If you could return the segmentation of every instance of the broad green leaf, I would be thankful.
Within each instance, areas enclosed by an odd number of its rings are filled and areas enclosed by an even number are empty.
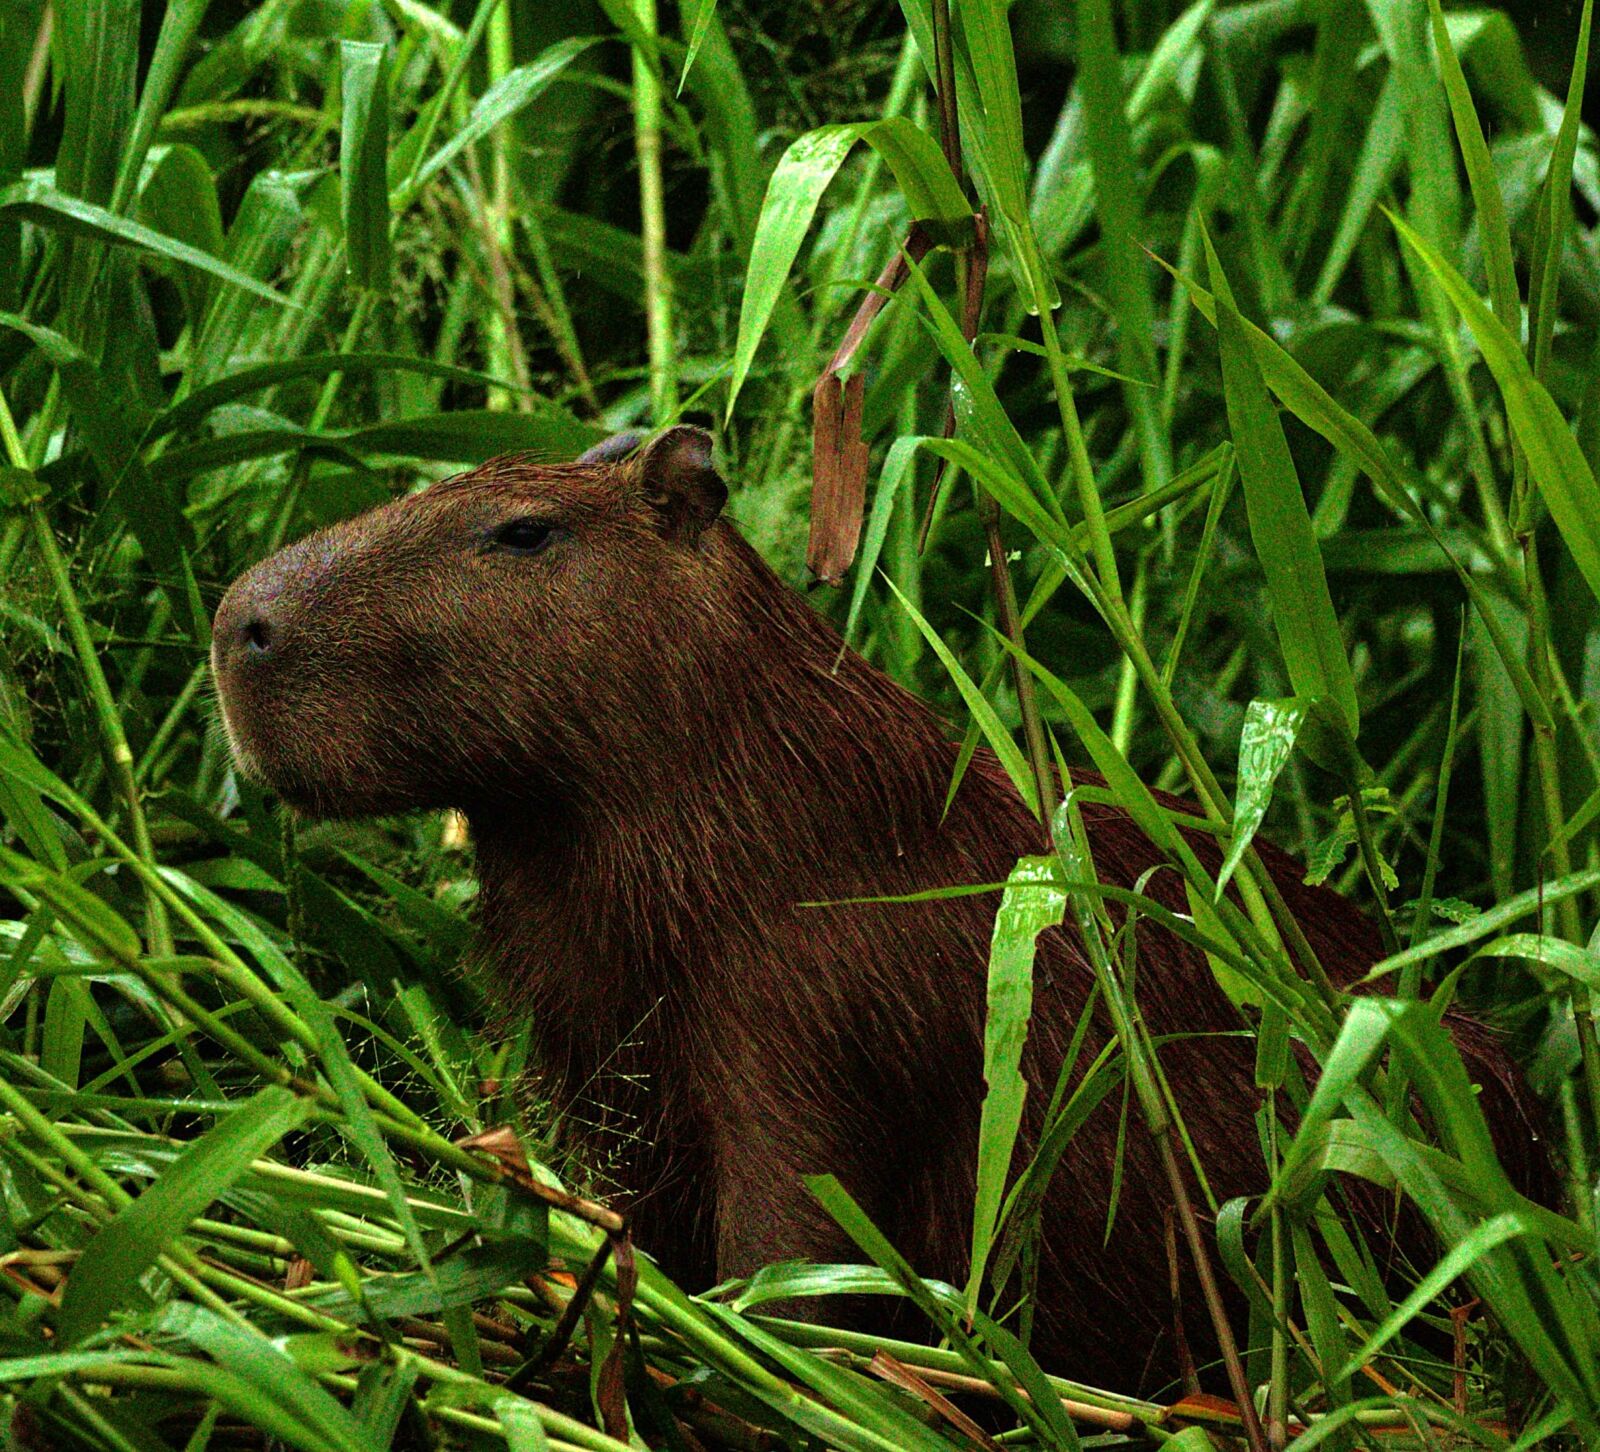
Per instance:
[[[1341,1323],[1342,1307],[1337,1301],[1329,1279],[1329,1272],[1316,1249],[1306,1221],[1294,1220],[1289,1225],[1295,1274],[1307,1329],[1325,1389],[1328,1410],[1333,1411],[1351,1400],[1350,1372],[1344,1369],[1349,1352],[1349,1342]]]
[[[1533,375],[1541,381],[1547,376],[1551,344],[1555,328],[1562,259],[1569,245],[1570,195],[1587,74],[1593,0],[1584,0],[1565,105],[1539,200],[1530,267],[1529,304],[1530,317],[1529,346]]]
[[[201,600],[190,562],[192,530],[171,492],[147,470],[136,452],[138,440],[127,401],[110,387],[106,378],[76,346],[58,334],[12,314],[0,313],[0,327],[20,332],[36,345],[57,371],[63,393],[107,487],[107,497],[126,522],[171,601],[175,615],[197,646],[209,643],[209,614]]]
[[[928,280],[922,267],[908,258],[910,281],[922,301],[925,314],[924,322],[952,370],[951,396],[960,432],[975,446],[990,453],[998,464],[1026,483],[1041,506],[1059,521],[1065,518],[1059,499],[996,394],[994,383]]]
[[[1337,616],[1329,594],[1320,551],[1281,424],[1273,408],[1242,318],[1233,304],[1221,263],[1205,238],[1214,291],[1228,414],[1255,549],[1264,571],[1274,625],[1295,694],[1308,699],[1327,698],[1336,702],[1352,738],[1359,733],[1359,706]]]
[[[54,802],[81,819],[92,816],[92,809],[75,790],[45,766],[27,744],[18,740],[4,725],[0,723],[0,774],[23,784],[44,798]]]
[[[887,1271],[877,1267],[854,1264],[823,1264],[785,1261],[764,1266],[752,1276],[732,1301],[734,1308],[742,1312],[773,1302],[790,1298],[849,1294],[904,1295],[898,1283]]]
[[[279,1344],[255,1329],[226,1319],[208,1308],[186,1303],[173,1303],[164,1308],[157,1324],[159,1331],[189,1343],[212,1359],[213,1374],[225,1379],[225,1401],[255,1425],[270,1426],[288,1421],[295,1429],[285,1436],[292,1444],[338,1452],[383,1452],[383,1448],[330,1392],[300,1368]],[[262,1402],[276,1408],[277,1416],[262,1417]],[[183,1363],[186,1369],[202,1364],[191,1359]]]
[[[1148,56],[1128,97],[1127,112],[1129,119],[1136,122],[1150,115],[1154,106],[1167,98],[1168,92],[1177,92],[1187,100],[1192,98],[1196,82],[1196,72],[1203,57],[1205,31],[1213,12],[1216,0],[1194,0],[1169,26]]]
[[[1262,997],[1247,975],[1241,975],[1228,959],[1208,949],[1206,955],[1213,975],[1229,1000],[1242,1008],[1263,1003]],[[1227,941],[1229,936],[1213,901],[1187,879],[1184,884],[1186,898],[1195,927],[1210,940]]]
[[[465,410],[395,420],[348,431],[313,432],[291,427],[248,431],[172,448],[151,463],[150,473],[157,481],[176,481],[246,460],[312,448],[336,456],[384,455],[474,465],[504,453],[524,451],[553,460],[569,460],[603,437],[601,431],[553,409],[542,409],[531,413]]]
[[[167,1170],[131,1204],[124,1208],[91,1239],[75,1264],[61,1301],[61,1337],[68,1345],[82,1339],[137,1292],[139,1280],[165,1250],[244,1172],[248,1165],[307,1119],[314,1104],[282,1088],[269,1085],[187,1146]]]
[[[264,362],[238,368],[213,384],[192,392],[153,419],[145,435],[151,439],[197,427],[217,407],[265,390],[302,378],[320,379],[336,372],[347,376],[396,371],[470,385],[521,392],[517,384],[475,371],[409,355],[369,352],[348,353],[316,353],[278,362]]]
[[[971,65],[973,89],[969,104],[962,105],[969,126],[981,128],[984,168],[992,194],[990,201],[1003,223],[1002,238],[1013,254],[1026,285],[1024,297],[1030,312],[1052,311],[1061,303],[1052,271],[1040,251],[1028,204],[1025,149],[1017,71],[1007,5],[1001,0],[969,0],[958,9],[961,34]]]
[[[185,144],[159,148],[138,199],[141,219],[154,230],[216,257],[223,256],[225,243],[219,201],[212,170],[198,150]],[[173,269],[183,294],[191,324],[199,328],[213,284],[207,275],[182,267]]]
[[[1154,303],[1144,248],[1143,195],[1144,185],[1122,87],[1122,58],[1117,49],[1111,0],[1077,0],[1076,13],[1078,28],[1077,87],[1082,100],[1090,163],[1095,182],[1095,207],[1100,226],[1102,270],[1115,317],[1119,358],[1125,373],[1152,386],[1159,376],[1153,339]],[[1171,439],[1159,415],[1160,403],[1154,389],[1131,382],[1122,390],[1140,448],[1146,488],[1160,487],[1172,474]]]
[[[65,69],[65,115],[56,168],[57,183],[63,191],[91,203],[105,205],[112,199],[118,163],[134,115],[140,14],[138,0],[106,0],[98,4],[66,7],[59,19],[61,30],[57,54]]]
[[[1512,428],[1527,457],[1529,469],[1574,560],[1596,596],[1600,598],[1600,487],[1568,424],[1545,386],[1540,382],[1518,344],[1450,264],[1403,220],[1391,214],[1391,220],[1403,239],[1437,281],[1473,333],[1483,357],[1499,387]]]
[[[46,999],[40,1058],[41,1067],[53,1078],[73,1089],[79,1086],[84,1037],[90,1005],[87,986],[79,980],[68,977],[58,977],[51,981]]]
[[[342,41],[340,174],[347,272],[355,288],[385,295],[390,287],[390,225],[388,163],[389,125],[389,82],[386,44],[346,40]]]
[[[1462,564],[1428,512],[1414,498],[1406,476],[1368,426],[1344,409],[1288,352],[1263,331],[1245,319],[1245,328],[1264,378],[1270,388],[1298,419],[1327,439],[1377,486],[1385,501],[1426,528],[1448,560],[1471,599],[1525,710],[1534,721],[1555,730],[1553,717],[1528,672],[1521,650],[1510,636],[1496,606],[1499,600]],[[1217,315],[1215,297],[1183,273],[1162,262],[1162,266],[1185,287],[1200,314],[1215,325]]]
[[[846,644],[853,640],[863,605],[884,544],[890,520],[904,485],[914,477],[910,467],[922,438],[913,436],[897,439],[890,449],[881,471],[872,509],[864,532],[856,565],[851,601],[843,634]]]
[[[822,195],[852,148],[863,140],[875,149],[894,174],[915,220],[937,229],[955,228],[970,218],[971,210],[934,139],[904,117],[888,117],[879,121],[830,125],[804,134],[788,147],[769,181],[751,251],[730,380],[727,413],[729,418]]]
[[[46,795],[35,782],[13,772],[10,764],[19,759],[32,760],[36,773],[48,776],[24,743],[17,741],[0,718],[0,817],[6,820],[27,852],[44,868],[60,873],[68,867],[68,859],[62,832],[55,817],[44,804]]]
[[[1021,1124],[1028,1086],[1020,1068],[1033,1008],[1033,966],[1039,933],[1063,921],[1066,897],[1055,883],[1055,858],[1023,857],[1013,870],[995,919],[989,960],[984,1059],[985,1094],[980,1117],[970,1270],[965,1299],[968,1312],[976,1312]]]
[[[271,170],[258,174],[251,182],[226,233],[224,256],[229,265],[241,272],[264,281],[278,275],[306,218],[302,205],[303,179]],[[215,379],[226,371],[248,328],[259,327],[260,309],[249,295],[237,289],[210,288],[210,300],[202,322],[189,373],[194,387]],[[328,232],[336,230],[336,218],[324,218]]]
[[[549,1251],[541,1237],[529,1236],[504,1243],[485,1243],[433,1263],[431,1272],[408,1272],[363,1280],[363,1298],[360,1302],[346,1290],[320,1292],[310,1301],[319,1311],[339,1319],[353,1319],[367,1311],[384,1318],[431,1315],[483,1301],[545,1267]]]
[[[0,868],[8,878],[42,900],[90,954],[99,959],[125,964],[137,961],[143,951],[139,934],[108,903],[77,881],[75,876],[46,871],[10,849],[0,845]],[[0,743],[6,747],[0,761],[16,757],[9,743]]]
[[[163,116],[174,93],[189,50],[211,0],[172,0],[166,7],[144,80],[130,134],[121,155],[112,196],[112,210],[123,211],[132,195]]]
[[[1400,79],[1391,71],[1384,80],[1366,123],[1366,129],[1336,227],[1310,298],[1314,303],[1326,304],[1333,296],[1376,207],[1400,166],[1404,153],[1404,116]]]
[[[1037,496],[1019,479],[987,452],[982,452],[963,439],[923,438],[920,447],[964,470],[1043,543],[1061,555],[1074,556],[1080,553],[1084,543],[1082,527],[1070,528],[1059,521],[1039,503]]]
[[[1218,876],[1217,889],[1219,896],[1244,855],[1264,819],[1279,774],[1290,758],[1306,709],[1296,697],[1281,700],[1253,699],[1247,708],[1241,735],[1232,840]]]
[[[692,24],[692,32],[687,46],[676,94],[681,96],[716,14],[717,0],[691,0],[681,7],[686,28]]]
[[[1472,957],[1517,958],[1554,969],[1576,980],[1591,990],[1600,992],[1600,955],[1594,949],[1545,934],[1521,933],[1502,936],[1476,950]]]

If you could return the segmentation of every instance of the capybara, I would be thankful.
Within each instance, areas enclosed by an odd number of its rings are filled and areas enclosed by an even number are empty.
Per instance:
[[[979,750],[946,812],[958,747],[932,710],[852,651],[719,515],[727,497],[704,432],[678,426],[628,456],[631,438],[561,467],[505,457],[299,541],[241,575],[217,610],[213,658],[227,730],[239,763],[301,812],[327,818],[455,806],[470,820],[481,881],[481,948],[499,1004],[532,1022],[546,1084],[632,1214],[640,1246],[692,1288],[785,1259],[857,1260],[853,1245],[803,1187],[802,1175],[832,1171],[920,1273],[963,1282],[971,1233],[993,894],[895,904],[846,901],[1004,880],[1021,854],[1039,850],[1040,828],[993,755]],[[1045,1367],[1124,1389],[1163,1381],[1179,1363],[1164,1223],[1170,1198],[1154,1146],[1135,1120],[1126,1135],[1119,1205],[1105,1240],[1122,1094],[1113,1093],[1071,1139],[1045,1206],[1033,1346]],[[1250,1038],[1202,957],[1146,920],[1138,931],[1137,997],[1164,1067],[1219,1201],[1265,1189]],[[1072,929],[1041,937],[1024,1071],[1032,1090],[1015,1168],[1025,1164],[1092,979]],[[1305,886],[1289,857],[1263,847],[1265,861],[1324,966],[1346,983],[1380,954],[1374,925],[1338,894]],[[1129,888],[1161,858],[1124,812],[1085,807],[1094,860],[1104,880]],[[1457,1029],[1504,1144],[1532,1141],[1511,1066],[1481,1029]],[[1199,1356],[1213,1339],[1195,1287],[1183,1292],[1181,1322]],[[1078,1063],[1088,1065],[1111,1033],[1098,1006]],[[1148,890],[1186,912],[1176,872],[1159,871]]]

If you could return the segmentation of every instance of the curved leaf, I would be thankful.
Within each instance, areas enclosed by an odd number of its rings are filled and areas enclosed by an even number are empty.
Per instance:
[[[876,150],[894,174],[915,221],[946,229],[958,226],[971,216],[971,208],[932,137],[904,117],[889,117],[878,121],[830,125],[804,134],[788,147],[769,181],[752,248],[735,349],[727,409],[730,415],[823,193],[856,143],[864,140]]]
[[[244,291],[283,307],[295,306],[284,294],[203,251],[100,207],[60,192],[39,178],[27,178],[0,191],[0,211],[12,210],[36,223],[69,234],[89,236],[111,244],[130,247],[203,272]]]

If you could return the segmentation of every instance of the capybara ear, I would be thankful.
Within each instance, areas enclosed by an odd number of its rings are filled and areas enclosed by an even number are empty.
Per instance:
[[[664,535],[693,545],[717,516],[727,500],[727,487],[712,463],[712,437],[703,430],[684,425],[670,428],[650,442],[639,455],[637,465],[645,499],[659,514]]]

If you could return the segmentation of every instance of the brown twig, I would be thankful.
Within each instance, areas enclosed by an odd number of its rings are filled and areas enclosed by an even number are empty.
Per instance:
[[[924,1373],[908,1366],[881,1350],[873,1356],[868,1369],[884,1380],[913,1394],[963,1435],[986,1452],[1000,1452],[1000,1445],[970,1417],[935,1388]]]
[[[507,1387],[515,1392],[521,1390],[556,1361],[567,1346],[592,1295],[612,1249],[612,1241],[608,1238],[597,1250],[583,1272],[556,1323],[534,1351],[507,1379]]]
[[[1110,1431],[1134,1432],[1146,1424],[1130,1413],[1085,1403],[1063,1396],[1058,1399],[1064,1411],[1075,1420]],[[916,1367],[915,1374],[932,1386],[993,1399],[1002,1399],[1002,1392],[989,1381],[974,1375],[926,1367]],[[857,1366],[865,1359],[860,1353],[841,1349],[816,1348],[817,1354]],[[1016,1392],[1026,1401],[1033,1400],[1025,1390],[1019,1387]]]
[[[933,0],[932,15],[934,38],[937,100],[940,122],[941,147],[953,173],[959,181],[965,182],[961,159],[959,119],[954,69],[954,48],[949,0]]]
[[[1265,1452],[1268,1443],[1243,1370],[1243,1364],[1173,1145],[1172,1127],[1168,1124],[1158,1127],[1152,1126],[1152,1133],[1172,1195],[1176,1214],[1184,1233],[1218,1342],[1218,1348],[1227,1373],[1246,1441],[1253,1452]]]
[[[624,1443],[630,1437],[625,1392],[624,1361],[633,1299],[637,1284],[637,1267],[630,1239],[625,1232],[610,1238],[609,1242],[615,1266],[616,1300],[612,1343],[598,1374],[595,1399],[601,1415],[603,1430],[610,1436]]]
[[[693,1426],[712,1440],[717,1447],[733,1452],[769,1452],[784,1445],[778,1435],[740,1417],[706,1396],[697,1386],[686,1384],[678,1378],[646,1361],[643,1368],[646,1375],[658,1388],[674,1391],[673,1413],[682,1432]]]
[[[1185,1391],[1196,1394],[1200,1389],[1198,1373],[1183,1323],[1182,1282],[1175,1217],[1171,1206],[1166,1206],[1164,1214],[1164,1238],[1169,1270],[1169,1285],[1173,1328],[1181,1380]]]
[[[475,1150],[497,1161],[503,1172],[521,1190],[614,1236],[626,1230],[626,1217],[601,1205],[543,1183],[531,1174],[521,1143],[509,1127],[499,1126],[456,1141],[458,1148]]]
[[[861,426],[865,376],[858,371],[842,382],[839,376],[854,358],[876,317],[909,274],[908,257],[919,261],[932,244],[922,229],[914,226],[904,245],[881,273],[876,286],[863,300],[829,364],[819,378],[813,393],[813,482],[807,562],[817,581],[836,585],[854,560],[864,511],[868,453]]]
[[[1466,1360],[1467,1348],[1466,1323],[1480,1302],[1475,1299],[1463,1305],[1452,1308],[1450,1312],[1453,1334],[1453,1399],[1455,1412],[1464,1418],[1467,1411],[1467,1381]]]
[[[824,373],[836,373],[843,370],[854,357],[873,322],[909,275],[908,261],[920,263],[931,248],[931,239],[921,227],[914,225],[902,246],[882,271],[873,289],[861,303]]]

